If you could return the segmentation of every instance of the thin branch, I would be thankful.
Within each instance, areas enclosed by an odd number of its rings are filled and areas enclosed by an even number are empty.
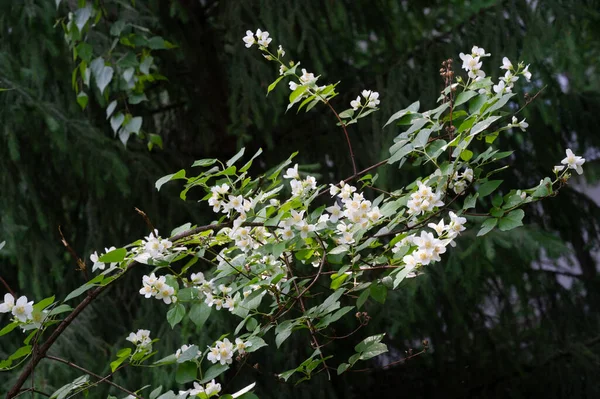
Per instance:
[[[0,275],[0,281],[10,293],[14,297],[16,298],[17,296],[16,294],[2,277]]]
[[[352,165],[353,167],[353,172],[355,176],[357,174],[357,170],[355,160],[355,158],[350,140],[349,135],[347,131],[346,126],[340,117],[331,104],[327,101],[324,102],[327,104],[338,120],[344,132],[346,139],[351,158]]]
[[[107,379],[111,376],[103,377],[102,376],[94,373],[76,364],[64,359],[55,356],[47,355],[45,357],[52,360],[63,363],[69,366],[85,373],[95,378],[112,386],[122,391],[139,399],[144,399],[139,396],[125,388]]]
[[[77,270],[82,271],[87,282],[87,280],[89,280],[87,269],[84,261],[81,259],[70,245],[64,236],[60,226],[58,228],[60,235],[62,244],[63,244],[71,255],[75,260],[77,264],[78,268]]]
[[[136,207],[134,207],[135,211],[139,214],[141,215],[151,232],[154,232],[155,230],[155,229],[151,221],[145,212]]]
[[[33,388],[29,388],[19,391],[19,392],[15,397],[15,398],[24,394],[28,392],[36,393],[42,395],[46,397],[51,397],[51,395]]]
[[[177,241],[195,234],[206,231],[211,230],[215,230],[227,227],[233,226],[233,222],[226,222],[222,223],[200,226],[190,230],[181,233],[174,236],[169,239],[171,241]],[[264,226],[264,223],[256,222],[247,222],[242,224],[244,226],[248,226],[255,227]]]

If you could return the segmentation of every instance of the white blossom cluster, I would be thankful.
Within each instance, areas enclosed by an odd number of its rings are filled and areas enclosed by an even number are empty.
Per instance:
[[[143,285],[139,292],[140,294],[145,296],[145,298],[149,298],[153,297],[159,300],[164,300],[162,301],[166,304],[176,303],[177,299],[174,288],[166,283],[166,276],[161,276],[157,278],[153,272],[151,275],[144,275],[142,279]]]
[[[137,248],[134,260],[140,263],[148,264],[151,259],[157,261],[163,260],[174,251],[181,251],[187,249],[184,247],[173,248],[172,242],[167,239],[163,239],[159,235],[156,229],[142,240],[140,247]]]
[[[0,304],[0,313],[11,313],[15,319],[22,323],[25,323],[33,321],[35,322],[33,314],[33,301],[28,301],[27,297],[23,296],[19,297],[16,301],[13,295],[9,293],[4,295],[4,302]]]
[[[137,351],[145,351],[150,352],[152,349],[152,340],[150,337],[150,330],[140,329],[135,333],[131,332],[126,339],[135,345]]]
[[[433,211],[436,207],[440,207],[444,205],[443,201],[441,199],[441,192],[433,192],[432,188],[428,186],[420,181],[417,181],[418,188],[411,196],[407,204],[408,208],[408,214],[415,216],[417,216]]]
[[[452,177],[449,184],[449,188],[453,190],[457,194],[461,194],[468,186],[472,182],[474,177],[472,169],[467,167],[463,173],[459,175],[456,171]]]
[[[365,102],[363,105],[360,95],[354,100],[350,104],[353,110],[356,111],[360,108],[375,108],[380,102],[379,97],[379,93],[374,91],[367,90],[363,90],[361,93],[365,100]]]
[[[573,153],[571,149],[566,149],[566,157],[561,162],[562,165],[554,166],[554,173],[558,173],[565,169],[565,168],[570,169],[576,170],[576,171],[580,176],[583,172],[582,166],[586,160],[582,156],[577,156]]]
[[[256,34],[249,30],[246,31],[246,36],[242,38],[247,48],[250,48],[253,44],[257,44],[262,47],[266,48],[273,39],[269,37],[269,33],[265,31],[264,32],[260,29],[257,29]]]
[[[202,272],[192,273],[190,279],[191,285],[197,289],[200,295],[204,297],[204,301],[210,308],[214,305],[217,310],[221,310],[223,308],[227,309],[231,312],[233,312],[237,303],[239,298],[235,298],[228,295],[232,292],[233,288],[222,284],[216,285],[213,280],[207,280]]]
[[[195,381],[192,388],[186,391],[179,391],[179,398],[184,399],[188,397],[188,395],[191,397],[199,396],[203,398],[209,398],[213,396],[218,394],[221,390],[221,385],[215,382],[214,378],[211,382],[209,382],[204,386]]]
[[[298,170],[298,163],[292,168],[288,168],[282,178],[290,179],[290,184],[292,192],[292,197],[300,197],[308,195],[312,192],[317,189],[316,179],[312,176],[308,176],[303,181],[300,177]]]
[[[214,346],[212,347],[209,346],[209,351],[207,355],[207,359],[213,363],[217,363],[218,362],[222,365],[231,364],[233,360],[233,356],[236,351],[241,355],[245,354],[247,348],[252,346],[251,342],[246,341],[246,342],[239,338],[235,338],[235,343],[230,342],[226,337],[222,341],[220,340],[216,341]]]
[[[94,253],[90,255],[90,259],[93,263],[92,272],[94,272],[99,269],[100,270],[104,270],[105,268],[105,263],[99,262],[99,258],[103,255],[98,255],[97,251],[94,252]],[[113,245],[112,247],[109,248],[105,248],[105,250],[104,254],[108,253],[116,249]],[[114,268],[117,264],[118,263],[111,263],[109,267],[109,269],[110,269]]]
[[[407,268],[411,271],[420,265],[427,265],[432,262],[441,261],[440,255],[446,252],[447,245],[455,246],[454,240],[465,228],[466,219],[456,215],[453,211],[449,212],[450,224],[445,224],[443,217],[437,224],[429,222],[428,226],[436,232],[437,238],[431,232],[427,232],[423,230],[419,236],[413,234],[406,237],[396,243],[392,250],[393,253],[397,253],[403,249],[415,248],[414,252],[404,256],[402,260]]]
[[[368,229],[382,217],[378,206],[372,206],[371,201],[364,199],[363,193],[356,193],[356,187],[341,181],[338,186],[334,185],[330,185],[330,193],[332,197],[336,197],[341,202],[342,208],[337,203],[325,209],[330,215],[324,214],[319,221],[320,223],[329,222],[336,224],[336,228],[338,235],[336,239],[339,244],[351,244],[355,243],[355,239],[354,234],[361,229]]]
[[[482,64],[481,57],[488,57],[491,55],[488,53],[486,54],[484,49],[476,46],[473,46],[471,54],[460,53],[459,56],[463,63],[462,68],[468,72],[468,77],[477,81],[482,79],[486,76],[485,72],[481,70]]]

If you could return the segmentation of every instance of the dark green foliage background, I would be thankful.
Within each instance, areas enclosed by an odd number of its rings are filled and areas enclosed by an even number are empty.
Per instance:
[[[347,373],[328,382],[323,374],[298,386],[278,382],[272,374],[292,368],[310,354],[307,336],[299,335],[277,350],[264,348],[249,360],[259,368],[245,367],[227,388],[230,392],[256,379],[260,398],[331,398],[415,396],[420,397],[599,397],[599,287],[597,270],[600,211],[596,202],[581,189],[598,183],[599,140],[597,119],[600,108],[600,4],[596,1],[371,1],[325,0],[295,1],[138,0],[134,10],[127,1],[110,1],[109,20],[128,19],[179,45],[177,49],[153,54],[162,74],[169,78],[147,91],[150,101],[134,107],[137,114],[144,116],[144,130],[162,135],[165,149],[149,152],[141,141],[130,140],[126,149],[113,135],[96,98],[82,113],[71,88],[72,60],[56,20],[65,16],[69,3],[56,10],[53,0],[0,1],[0,87],[13,89],[0,93],[0,239],[8,243],[0,255],[0,274],[17,292],[39,300],[54,293],[61,298],[85,280],[60,242],[58,225],[75,250],[84,257],[107,246],[126,244],[146,234],[148,229],[133,207],[142,208],[164,235],[187,220],[202,225],[212,220],[206,205],[180,200],[175,182],[156,192],[153,182],[204,157],[228,159],[243,145],[251,152],[261,146],[265,151],[255,172],[281,161],[298,149],[298,161],[322,182],[337,181],[352,174],[344,138],[327,109],[318,106],[308,114],[284,113],[288,92],[284,84],[265,98],[266,89],[278,72],[254,50],[246,50],[241,39],[247,29],[262,28],[323,82],[341,81],[334,104],[341,111],[364,87],[380,91],[382,110],[349,129],[360,170],[386,157],[397,127],[380,128],[391,114],[418,99],[424,108],[432,108],[443,84],[437,73],[442,60],[457,57],[475,44],[492,53],[484,67],[497,80],[502,57],[527,61],[534,76],[531,97],[544,85],[545,89],[523,112],[531,128],[498,138],[497,144],[517,152],[510,169],[502,174],[506,187],[530,187],[547,175],[569,146],[586,157],[585,180],[575,179],[556,197],[526,209],[528,227],[475,239],[475,232],[465,234],[441,264],[428,267],[424,277],[404,283],[400,290],[389,295],[385,306],[367,302],[366,309],[373,318],[360,335],[324,348],[337,356],[336,365],[353,354],[353,345],[369,333],[385,332],[390,353],[364,366],[376,368],[401,358],[410,347],[420,351],[422,339],[429,340],[431,351],[404,364],[363,373]],[[187,342],[204,346],[235,325],[236,320],[221,312],[200,332],[187,323],[173,331],[164,323],[165,305],[136,295],[143,270],[138,270],[92,305],[66,332],[51,351],[102,374],[129,331],[145,327],[164,338],[156,345],[164,356]],[[35,374],[36,387],[49,393],[78,376],[70,369],[44,360]],[[139,369],[116,375],[114,381],[134,389],[149,383],[169,385],[175,370]],[[408,166],[380,168],[378,184],[385,190],[413,180],[422,170]],[[7,356],[19,345],[20,332],[1,339],[0,356]],[[100,49],[107,41],[108,24],[99,24],[89,41]],[[0,393],[9,389],[18,372],[0,373]],[[350,316],[337,331],[343,335],[357,324]],[[89,397],[107,397],[104,386]],[[567,88],[559,86],[559,78],[568,80]],[[235,373],[234,369],[226,375],[225,386]],[[561,271],[542,271],[541,266]]]

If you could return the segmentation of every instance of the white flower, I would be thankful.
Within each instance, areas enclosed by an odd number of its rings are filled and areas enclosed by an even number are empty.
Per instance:
[[[514,116],[513,115],[511,122],[512,123],[508,126],[518,127],[523,131],[530,125],[524,121],[527,119],[524,119],[520,122],[518,122],[517,118]]]
[[[27,301],[27,297],[22,296],[17,299],[15,304],[12,308],[12,313],[20,322],[25,322],[32,317],[33,307],[33,301]],[[6,295],[5,300],[6,302]]]
[[[467,71],[479,70],[483,64],[479,61],[479,57],[473,57],[472,55],[468,54],[460,53],[459,56],[463,62],[462,68]]]
[[[330,194],[332,197],[336,195],[340,192],[340,188],[335,185],[331,184],[330,185]]]
[[[439,224],[431,223],[429,223],[428,226],[429,227],[436,231],[438,237],[442,235],[447,229],[447,227],[443,219],[439,219],[441,220],[437,223]]]
[[[155,297],[160,300],[161,299],[163,300],[165,304],[169,304],[175,301],[173,296],[175,291],[174,292],[174,288],[166,284],[164,284],[164,286],[156,293]]]
[[[295,164],[293,168],[288,168],[283,176],[284,178],[289,179],[299,179],[300,177],[298,171],[298,164]]]
[[[513,66],[511,62],[507,57],[503,57],[502,61],[503,63],[503,64],[500,68],[500,69],[511,70],[513,69]]]
[[[302,223],[297,226],[300,232],[301,237],[305,240],[308,236],[308,234],[315,231],[315,226],[312,224],[307,224],[307,223],[303,221]]]
[[[104,263],[100,262],[99,261],[99,257],[97,253],[97,251],[96,251],[90,255],[90,259],[93,263],[92,272],[96,271],[97,269],[104,270],[105,266]]]
[[[264,47],[268,47],[268,45],[272,40],[272,38],[269,38],[269,33],[265,31],[266,32],[262,32],[259,28],[256,32],[257,41],[259,45]]]
[[[370,108],[375,108],[380,102],[378,98],[379,98],[379,93],[377,92],[372,92],[368,98],[368,101],[366,106]]]
[[[410,270],[412,270],[416,267],[418,262],[417,261],[413,255],[405,255],[403,258],[403,262],[405,263],[405,267]]]
[[[359,107],[361,107],[361,100],[360,96],[357,96],[356,100],[351,101],[350,104],[354,111],[358,110]]]
[[[505,91],[510,92],[510,89],[507,90],[506,87],[505,82],[502,80],[500,80],[497,85],[493,85],[493,89],[495,93],[504,93]]]
[[[142,288],[141,288],[139,292],[140,294],[145,296],[145,298],[149,298],[155,295],[155,293],[154,288],[150,285],[144,284]]]
[[[150,330],[140,329],[135,333],[130,333],[126,339],[141,349],[150,350],[151,348],[152,341],[150,337]]]
[[[294,233],[289,226],[287,226],[282,229],[278,230],[278,233],[281,235],[282,239],[287,240],[294,238],[295,234]]]
[[[192,273],[190,277],[191,282],[195,285],[200,285],[207,281],[206,280],[203,273],[201,272],[197,272],[199,273]]]
[[[297,89],[299,85],[297,83],[293,82],[289,82],[289,86],[290,90],[294,91],[295,90]]]
[[[242,38],[245,43],[246,48],[250,48],[256,41],[254,37],[253,32],[249,30],[246,31],[246,36]]]
[[[454,236],[459,235],[457,234],[465,230],[464,223],[466,223],[466,218],[458,216],[453,212],[451,211],[450,210],[449,214],[451,221],[449,225],[449,230],[452,234]]]
[[[15,299],[12,294],[8,293],[4,295],[4,301],[0,306],[0,313],[6,313],[11,312],[15,304]]]
[[[485,57],[490,56],[490,53],[485,53],[485,51],[484,49],[477,46],[473,46],[472,49],[472,56],[475,57]]]
[[[566,152],[566,158],[565,158],[560,162],[564,165],[568,165],[566,166],[570,169],[574,169],[578,172],[577,173],[581,175],[583,172],[581,165],[585,164],[585,159],[579,156],[577,156],[573,153],[571,149],[567,149]]]
[[[211,382],[207,383],[205,388],[205,392],[208,397],[212,396],[214,394],[218,394],[221,390],[221,386],[219,383],[215,383],[215,382],[214,378]]]
[[[205,393],[205,391],[204,387],[197,382],[194,382],[193,385],[194,388],[189,390],[189,394],[192,396],[196,396],[200,394]]]
[[[307,69],[302,69],[302,75],[300,78],[301,83],[304,85],[305,85],[316,82],[317,78],[316,79],[313,73],[309,73],[305,70]]]
[[[280,65],[279,72],[280,75],[285,75],[283,74],[287,71],[287,67],[283,66],[285,65]]]
[[[342,215],[342,211],[340,207],[336,204],[335,204],[331,206],[324,209],[331,214],[330,219],[329,219],[332,223],[336,223]]]
[[[280,44],[277,51],[279,57],[281,57],[285,56],[285,51]]]
[[[245,342],[241,339],[240,338],[236,338],[235,341],[236,350],[241,354],[245,354],[246,353],[245,349],[252,346],[252,343],[247,341]]]
[[[557,174],[563,170],[564,170],[565,166],[563,165],[557,165],[559,166],[554,166],[553,171],[556,175]]]
[[[233,351],[233,344],[226,338],[222,341],[216,341],[215,346],[213,347],[209,347],[210,350],[206,358],[213,363],[219,362],[223,365],[232,363]]]
[[[522,72],[523,75],[528,82],[531,80],[531,76],[532,76],[528,69],[530,65],[528,64],[524,69]]]

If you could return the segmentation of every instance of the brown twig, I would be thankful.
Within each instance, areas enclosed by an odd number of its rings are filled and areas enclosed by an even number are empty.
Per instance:
[[[47,355],[45,357],[48,359],[63,363],[69,366],[85,373],[99,380],[98,382],[104,382],[122,391],[139,399],[144,399],[139,396],[125,388],[107,379],[113,374],[106,377],[102,377],[102,376],[94,373],[76,364],[64,359],[55,356]]]
[[[16,294],[2,277],[0,275],[0,282],[2,283],[12,296],[16,298],[17,295]]]
[[[141,215],[151,232],[154,232],[155,230],[155,229],[151,221],[145,212],[136,207],[134,207],[135,211],[139,214]]]
[[[61,226],[58,226],[59,234],[60,232],[61,240],[62,244],[66,247],[68,251],[71,255],[76,261],[78,268],[77,270],[82,271],[83,271],[86,281],[89,280],[87,269],[85,263],[77,254],[65,238],[61,229]]]
[[[429,348],[427,341],[423,341],[424,348],[419,352],[412,354],[406,357],[390,363],[380,367],[368,368],[361,369],[355,370],[349,370],[355,372],[361,372],[374,371],[386,369],[405,362],[411,359],[421,355],[427,352]]]
[[[357,170],[355,160],[355,158],[350,140],[349,135],[347,131],[345,123],[342,120],[331,104],[327,101],[325,101],[325,104],[327,104],[338,120],[344,132],[348,147],[350,153],[354,176],[355,175],[357,174]]]

